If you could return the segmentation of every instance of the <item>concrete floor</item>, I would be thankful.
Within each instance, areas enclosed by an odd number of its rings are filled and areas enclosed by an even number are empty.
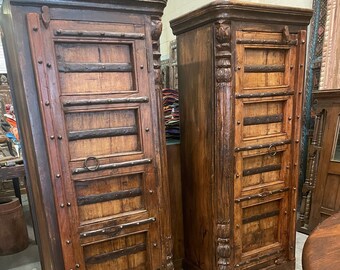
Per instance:
[[[27,195],[22,195],[23,203],[23,208],[26,220],[30,242],[29,247],[23,251],[12,255],[6,256],[0,256],[0,270],[41,270],[38,248],[35,242],[34,232],[28,204]],[[301,263],[303,246],[308,236],[301,233],[297,233],[296,250],[296,270],[302,270],[302,261]]]

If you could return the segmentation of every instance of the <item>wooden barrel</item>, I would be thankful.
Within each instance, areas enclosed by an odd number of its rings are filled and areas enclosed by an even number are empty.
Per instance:
[[[28,234],[25,220],[21,204],[17,198],[14,199],[10,198],[0,198],[0,256],[7,255],[19,252],[25,249],[29,245],[28,238]]]

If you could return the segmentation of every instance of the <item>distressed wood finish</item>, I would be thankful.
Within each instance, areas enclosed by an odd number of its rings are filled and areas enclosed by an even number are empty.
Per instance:
[[[254,269],[294,269],[296,201],[299,157],[300,123],[303,93],[306,29],[312,14],[311,10],[293,9],[251,4],[243,4],[231,1],[215,1],[209,5],[172,21],[171,26],[177,37],[181,123],[181,146],[185,257],[184,262],[185,269]]]
[[[31,186],[31,192],[38,219],[39,243],[43,268],[52,270],[69,269],[97,270],[102,269],[173,269],[170,214],[167,210],[170,206],[166,165],[165,137],[162,131],[161,97],[159,71],[159,59],[158,42],[161,31],[161,17],[166,0],[140,1],[41,1],[9,1],[4,1],[2,21],[4,28],[7,55],[13,82],[14,95],[23,139]]]
[[[339,167],[340,157],[335,158],[336,145],[338,144],[340,121],[339,114],[340,116],[340,89],[322,90],[313,92],[313,102],[315,111],[317,118],[315,126],[315,130],[312,142],[315,150],[313,157],[313,162],[311,162],[310,174],[305,183],[303,190],[302,211],[303,215],[300,222],[311,231],[321,222],[330,216],[340,211],[340,165]]]

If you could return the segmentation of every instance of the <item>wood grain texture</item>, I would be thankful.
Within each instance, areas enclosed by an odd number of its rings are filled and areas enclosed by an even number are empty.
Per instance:
[[[171,25],[177,37],[181,124],[181,149],[185,256],[184,269],[255,269],[294,269],[296,190],[298,174],[300,123],[302,106],[306,24],[311,14],[309,10],[285,9],[220,1],[215,2],[172,21]]]
[[[38,218],[39,240],[43,269],[173,269],[172,260],[171,229],[169,211],[169,198],[164,134],[160,133],[161,113],[159,95],[155,93],[156,76],[151,68],[156,56],[152,57],[152,51],[159,38],[159,27],[154,32],[153,21],[157,16],[158,27],[166,1],[160,1],[109,1],[49,1],[9,1],[3,5],[3,13],[13,13],[21,18],[20,23],[14,22],[7,26],[9,38],[8,46],[19,51],[8,53],[10,61],[17,65],[11,71],[17,78],[18,91],[14,101],[19,104],[18,117],[28,121],[20,125],[24,144],[28,143],[25,153],[30,169],[28,175],[34,177],[31,187]],[[104,231],[114,225],[120,230],[109,233],[83,235],[97,230]],[[59,29],[65,31],[82,32],[86,35],[56,35]],[[72,174],[76,168],[87,169],[84,173]],[[102,35],[96,35],[99,31],[107,32]],[[18,38],[17,32],[26,39]]]
[[[340,240],[340,213],[337,213],[323,221],[320,225],[315,228],[307,239],[303,249],[302,259],[303,269],[308,270],[317,270],[336,269],[340,267],[340,246],[339,248]]]

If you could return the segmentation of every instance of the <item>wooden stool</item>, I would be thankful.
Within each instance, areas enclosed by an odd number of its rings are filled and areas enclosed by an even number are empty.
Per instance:
[[[302,259],[303,269],[306,270],[325,270],[340,269],[340,213],[338,213],[325,220],[311,233],[306,242],[304,246]]]

